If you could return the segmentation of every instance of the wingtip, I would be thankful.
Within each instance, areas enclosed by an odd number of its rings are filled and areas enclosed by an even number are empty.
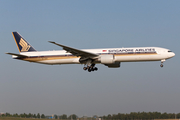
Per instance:
[[[54,43],[56,42],[50,41],[47,42]]]
[[[12,53],[7,52],[4,54],[8,54],[11,55]]]

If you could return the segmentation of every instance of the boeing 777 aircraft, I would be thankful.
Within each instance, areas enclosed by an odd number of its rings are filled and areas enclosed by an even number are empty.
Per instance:
[[[176,55],[174,53],[168,49],[157,47],[147,47],[127,48],[114,48],[94,49],[78,49],[70,47],[51,41],[48,41],[51,43],[59,46],[63,48],[63,50],[55,51],[36,51],[21,35],[17,32],[12,32],[14,38],[20,54],[12,53],[7,53],[5,54],[10,54],[15,59],[21,60],[38,63],[45,64],[53,65],[54,64],[84,64],[84,65],[83,69],[89,71],[89,72],[93,71],[97,71],[99,69],[94,65],[97,64],[103,64],[109,67],[110,68],[116,68],[120,67],[120,63],[123,62],[130,62],[149,61],[161,61],[161,63],[160,67],[163,67],[163,62],[167,59],[171,58]]]

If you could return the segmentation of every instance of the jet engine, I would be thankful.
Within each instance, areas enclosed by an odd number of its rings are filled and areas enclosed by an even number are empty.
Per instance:
[[[110,68],[116,68],[120,67],[120,62],[116,62],[115,59],[114,55],[102,55],[99,59],[99,60],[101,63],[102,64],[103,64],[109,67]]]
[[[114,55],[102,55],[100,58],[100,62],[103,64],[113,64],[115,62],[114,59]]]

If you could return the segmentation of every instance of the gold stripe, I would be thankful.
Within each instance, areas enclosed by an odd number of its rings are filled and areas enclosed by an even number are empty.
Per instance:
[[[63,59],[68,59],[75,58],[79,58],[81,57],[73,56],[68,56],[60,57],[62,56],[58,57],[43,57],[29,58],[22,58],[22,60],[33,62],[41,61],[46,60],[50,60]]]
[[[20,52],[21,52],[18,45],[14,35],[12,31],[12,34],[14,38],[16,44],[19,51]]]

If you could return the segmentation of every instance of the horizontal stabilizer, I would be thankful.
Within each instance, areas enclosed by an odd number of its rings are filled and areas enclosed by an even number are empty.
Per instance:
[[[7,53],[5,54],[13,55],[19,57],[27,57],[29,56],[19,54],[13,53]]]

